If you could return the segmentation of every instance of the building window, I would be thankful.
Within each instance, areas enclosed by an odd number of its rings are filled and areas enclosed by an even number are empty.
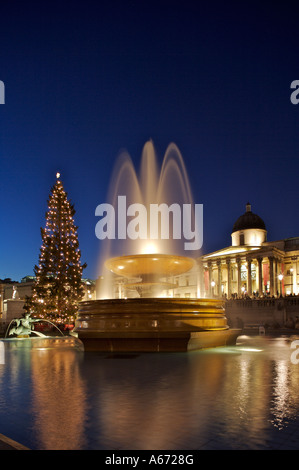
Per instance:
[[[239,244],[241,245],[244,245],[244,233],[240,233],[239,242],[240,240]]]

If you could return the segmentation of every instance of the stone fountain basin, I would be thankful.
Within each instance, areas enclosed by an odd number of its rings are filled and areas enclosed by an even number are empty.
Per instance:
[[[132,255],[122,256],[108,259],[105,263],[105,267],[117,275],[132,278],[150,276],[154,275],[160,277],[168,277],[182,274],[190,270],[194,265],[194,260],[190,258],[182,256],[161,254],[136,254]]]
[[[81,302],[75,326],[75,331],[98,331],[106,332],[135,330],[142,331],[178,331],[227,329],[228,327],[224,309],[224,301],[216,299],[189,299],[167,298],[133,298],[131,299],[115,299],[97,300]]]
[[[224,302],[217,299],[188,299],[166,298],[135,298],[131,299],[112,299],[81,302],[73,333],[82,341],[86,350],[119,351],[183,351],[208,347],[222,346],[235,341],[238,332],[229,329],[224,309]]]

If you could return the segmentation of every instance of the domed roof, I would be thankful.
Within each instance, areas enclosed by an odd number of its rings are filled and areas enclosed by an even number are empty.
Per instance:
[[[258,215],[254,214],[251,210],[251,205],[247,202],[246,208],[246,212],[238,218],[233,227],[232,233],[236,232],[237,231],[248,229],[259,229],[266,230],[266,227],[264,222]]]

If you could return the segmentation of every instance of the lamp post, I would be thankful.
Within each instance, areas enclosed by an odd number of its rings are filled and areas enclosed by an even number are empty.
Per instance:
[[[281,272],[278,277],[278,278],[280,281],[280,295],[282,295],[282,285],[283,275]]]
[[[214,293],[215,281],[213,280],[211,281],[212,293],[212,297],[214,297]]]

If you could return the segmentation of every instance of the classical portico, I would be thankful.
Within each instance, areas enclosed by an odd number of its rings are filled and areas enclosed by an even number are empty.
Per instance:
[[[251,296],[253,293],[257,295],[267,292],[271,295],[276,295],[281,293],[281,287],[278,282],[278,276],[283,270],[283,254],[278,250],[274,248],[268,250],[252,250],[248,253],[234,250],[223,250],[206,256],[204,265],[205,269],[204,275],[205,279],[205,289],[209,295],[216,296],[220,296],[225,295],[229,298],[233,295],[241,296],[246,294]]]
[[[267,242],[267,231],[264,221],[250,210],[252,206],[248,203],[244,214],[238,218],[233,227],[232,234],[232,245],[221,250],[206,255],[201,258],[204,271],[204,296],[220,297],[225,296],[229,298],[247,296],[261,296],[266,294],[272,296],[288,294],[298,294],[297,271],[297,258],[299,258],[299,238],[282,240],[275,242]]]

